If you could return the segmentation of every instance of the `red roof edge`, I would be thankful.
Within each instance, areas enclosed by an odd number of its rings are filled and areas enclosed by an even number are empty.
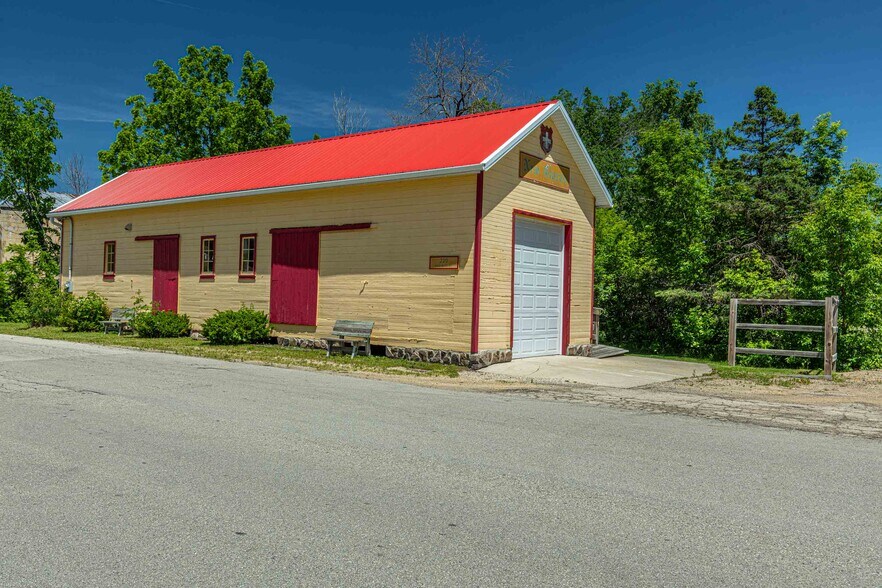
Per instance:
[[[378,134],[412,128],[441,124],[447,122],[467,120],[485,116],[535,108],[540,106],[545,107],[560,101],[558,100],[540,102],[465,115],[457,117],[445,118],[371,130],[337,136],[301,141],[274,146],[242,151],[226,154],[191,159],[130,169],[126,172],[135,172],[190,163],[200,161],[213,160],[245,154],[272,151],[297,145],[322,143],[361,136]]]

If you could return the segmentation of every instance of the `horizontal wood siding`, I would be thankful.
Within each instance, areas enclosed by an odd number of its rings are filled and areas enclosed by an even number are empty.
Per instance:
[[[579,172],[554,123],[555,116],[544,124],[552,127],[554,140],[551,153],[546,157],[539,145],[539,128],[485,173],[479,347],[483,349],[509,348],[511,344],[512,233],[512,213],[517,209],[572,221],[572,282],[570,343],[589,343],[593,281],[593,267],[594,197],[585,180]],[[521,180],[519,173],[520,151],[569,167],[571,171],[570,193]]]
[[[237,198],[77,216],[74,220],[74,293],[81,295],[92,289],[107,298],[111,307],[128,306],[138,291],[149,301],[152,289],[152,242],[134,240],[139,235],[180,234],[179,312],[188,314],[197,324],[218,310],[238,308],[242,304],[269,311],[271,229],[304,226],[374,223],[369,230],[322,232],[320,239],[318,316],[317,327],[278,326],[283,332],[328,335],[337,319],[374,320],[374,343],[468,351],[470,345],[475,175],[464,176],[324,189],[312,191]],[[241,279],[238,275],[240,234],[257,233],[256,278]],[[215,279],[199,281],[200,235],[217,235]],[[117,241],[117,267],[114,281],[103,280],[103,242],[109,240]],[[460,271],[429,271],[430,255],[460,256]],[[67,275],[67,242],[63,245],[64,279]],[[132,231],[123,228],[131,222]]]

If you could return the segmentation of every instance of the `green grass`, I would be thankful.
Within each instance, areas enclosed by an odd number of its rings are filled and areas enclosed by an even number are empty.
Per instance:
[[[394,359],[385,357],[360,355],[353,358],[345,354],[335,354],[328,358],[323,350],[283,347],[272,344],[239,345],[221,346],[187,338],[154,339],[89,332],[81,333],[67,332],[58,327],[29,327],[22,323],[0,323],[0,334],[23,336],[163,352],[229,361],[250,362],[283,367],[301,367],[342,372],[362,372],[431,377],[457,377],[462,368],[454,366]]]
[[[823,374],[823,370],[776,368],[747,366],[743,365],[729,366],[727,361],[682,356],[642,354],[632,354],[638,356],[689,362],[703,363],[709,365],[717,376],[724,379],[746,380],[765,385],[774,384],[786,386],[793,386],[807,383],[807,379],[799,376],[817,376]]]

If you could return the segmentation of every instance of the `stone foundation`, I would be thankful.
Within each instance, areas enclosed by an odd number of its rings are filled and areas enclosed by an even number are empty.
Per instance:
[[[496,363],[512,361],[512,353],[510,349],[492,350],[486,350],[474,354],[465,352],[422,348],[415,348],[391,346],[386,346],[386,356],[391,358],[461,366],[473,369],[480,369]]]
[[[569,344],[567,350],[567,355],[572,356],[582,356],[586,357],[590,355],[591,344]]]
[[[511,349],[485,350],[474,354],[466,352],[425,348],[392,346],[386,346],[385,355],[389,358],[460,366],[477,370],[496,363],[508,362],[512,360],[512,353]],[[327,343],[320,339],[291,336],[277,336],[277,343],[281,346],[285,346],[327,350]]]
[[[314,349],[318,349],[327,350],[327,344],[324,340],[311,338],[287,336],[277,336],[277,343],[281,346],[287,346]]]

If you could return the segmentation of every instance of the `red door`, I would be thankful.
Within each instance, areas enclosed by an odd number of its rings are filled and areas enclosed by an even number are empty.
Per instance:
[[[160,310],[165,310],[177,312],[178,306],[179,243],[178,237],[166,237],[154,239],[153,266],[153,297],[154,307]]]
[[[317,317],[318,271],[319,249],[319,230],[275,231],[272,237],[272,256],[270,306],[270,323],[315,326]]]

